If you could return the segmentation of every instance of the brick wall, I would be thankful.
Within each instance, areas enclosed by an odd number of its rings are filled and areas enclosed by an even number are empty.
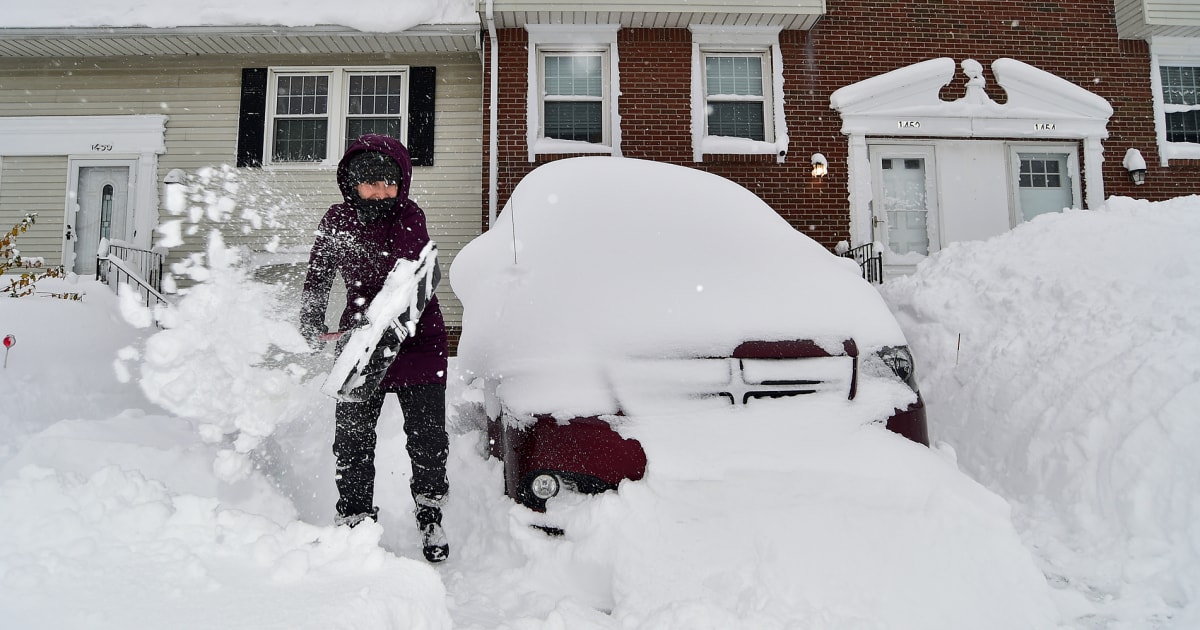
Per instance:
[[[621,29],[618,34],[622,147],[624,156],[682,164],[722,175],[752,190],[781,213],[790,223],[828,247],[848,236],[847,141],[840,131],[840,116],[828,106],[830,94],[840,87],[933,57],[973,58],[984,64],[988,93],[999,103],[1006,99],[988,68],[993,60],[1007,56],[1033,65],[1103,96],[1113,106],[1103,168],[1106,194],[1158,199],[1200,192],[1200,161],[1172,161],[1170,168],[1159,168],[1151,103],[1149,52],[1145,42],[1117,40],[1112,3],[1083,0],[1052,2],[957,0],[908,1],[830,0],[827,13],[810,32],[785,31],[779,36],[784,66],[784,99],[790,143],[787,161],[779,165],[773,156],[706,156],[704,163],[692,163],[690,127],[690,32],[685,29]],[[527,39],[524,29],[500,30],[499,168],[499,208],[504,204],[516,183],[539,164],[565,156],[539,156],[538,162],[528,163],[525,128]],[[1147,184],[1134,188],[1120,164],[1126,149],[1136,146],[1149,163]],[[830,173],[819,181],[809,176],[809,155],[819,151],[829,159]],[[965,91],[965,77],[960,74],[941,92],[944,99],[959,98]],[[484,181],[486,187],[490,138],[484,129]]]

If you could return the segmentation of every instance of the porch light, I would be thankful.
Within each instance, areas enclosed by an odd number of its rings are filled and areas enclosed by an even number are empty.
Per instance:
[[[1125,155],[1122,164],[1127,171],[1132,182],[1136,185],[1141,185],[1145,182],[1147,165],[1142,155],[1138,149],[1134,148],[1129,148]]]
[[[812,166],[812,177],[821,177],[825,176],[828,170],[828,163],[826,157],[820,153],[814,153],[811,158]]]

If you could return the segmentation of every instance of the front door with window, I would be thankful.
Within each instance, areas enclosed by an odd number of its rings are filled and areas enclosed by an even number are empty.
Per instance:
[[[940,248],[938,231],[937,196],[933,147],[923,146],[872,146],[873,195],[872,212],[873,240],[883,244],[883,264],[901,270],[915,266],[921,259]]]
[[[1014,158],[1017,168],[1017,222],[1028,221],[1043,213],[1060,212],[1065,208],[1078,207],[1074,190],[1074,179],[1068,166],[1072,157],[1069,153],[1046,152],[1028,152],[1017,150]]]
[[[101,239],[128,241],[132,239],[132,225],[130,197],[130,166],[85,166],[79,168],[77,195],[78,208],[73,223],[68,226],[68,239],[73,242],[74,260],[72,271],[82,276],[95,276],[97,252]]]

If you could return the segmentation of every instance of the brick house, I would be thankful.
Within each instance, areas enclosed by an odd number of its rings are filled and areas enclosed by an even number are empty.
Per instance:
[[[1200,82],[1200,5],[1176,0],[1063,0],[1050,2],[814,0],[725,4],[685,1],[568,3],[533,0],[480,0],[484,28],[484,229],[522,177],[540,164],[571,155],[605,154],[678,163],[722,175],[756,192],[796,227],[825,245],[881,243],[887,273],[908,271],[916,260],[950,242],[992,236],[1042,212],[1097,205],[1112,194],[1158,199],[1200,192],[1200,144],[1196,85]],[[1123,162],[1131,148],[1146,162],[1145,184],[1135,186]],[[824,158],[826,175],[813,176],[815,154]]]

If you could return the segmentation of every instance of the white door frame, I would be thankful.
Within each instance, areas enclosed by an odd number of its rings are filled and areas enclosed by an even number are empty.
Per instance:
[[[1007,144],[1008,152],[1008,174],[1010,193],[1010,223],[1013,228],[1023,222],[1018,178],[1020,165],[1019,153],[1038,153],[1067,154],[1067,166],[1072,186],[1072,208],[1081,208],[1082,191],[1079,161],[1079,150],[1077,144],[1027,143],[1011,143]]]
[[[69,165],[66,220],[64,224],[63,243],[63,266],[67,269],[74,269],[75,247],[74,240],[68,239],[68,231],[77,231],[77,216],[80,205],[77,196],[81,169],[93,167],[129,167],[127,187],[127,228],[133,233],[128,241],[138,247],[142,247],[138,237],[139,228],[137,218],[136,203],[139,159],[134,156],[124,158],[115,158],[93,159],[89,158],[69,159]],[[109,239],[113,240],[127,240],[125,239]]]
[[[938,169],[935,143],[922,141],[900,143],[894,142],[869,142],[869,156],[871,167],[871,178],[872,192],[871,213],[872,242],[882,243],[890,251],[890,246],[886,238],[888,228],[886,216],[881,213],[882,188],[882,174],[879,160],[885,157],[893,159],[920,158],[925,160],[926,221],[930,255],[941,249],[941,236],[942,230],[940,205],[940,189],[937,178]]]

